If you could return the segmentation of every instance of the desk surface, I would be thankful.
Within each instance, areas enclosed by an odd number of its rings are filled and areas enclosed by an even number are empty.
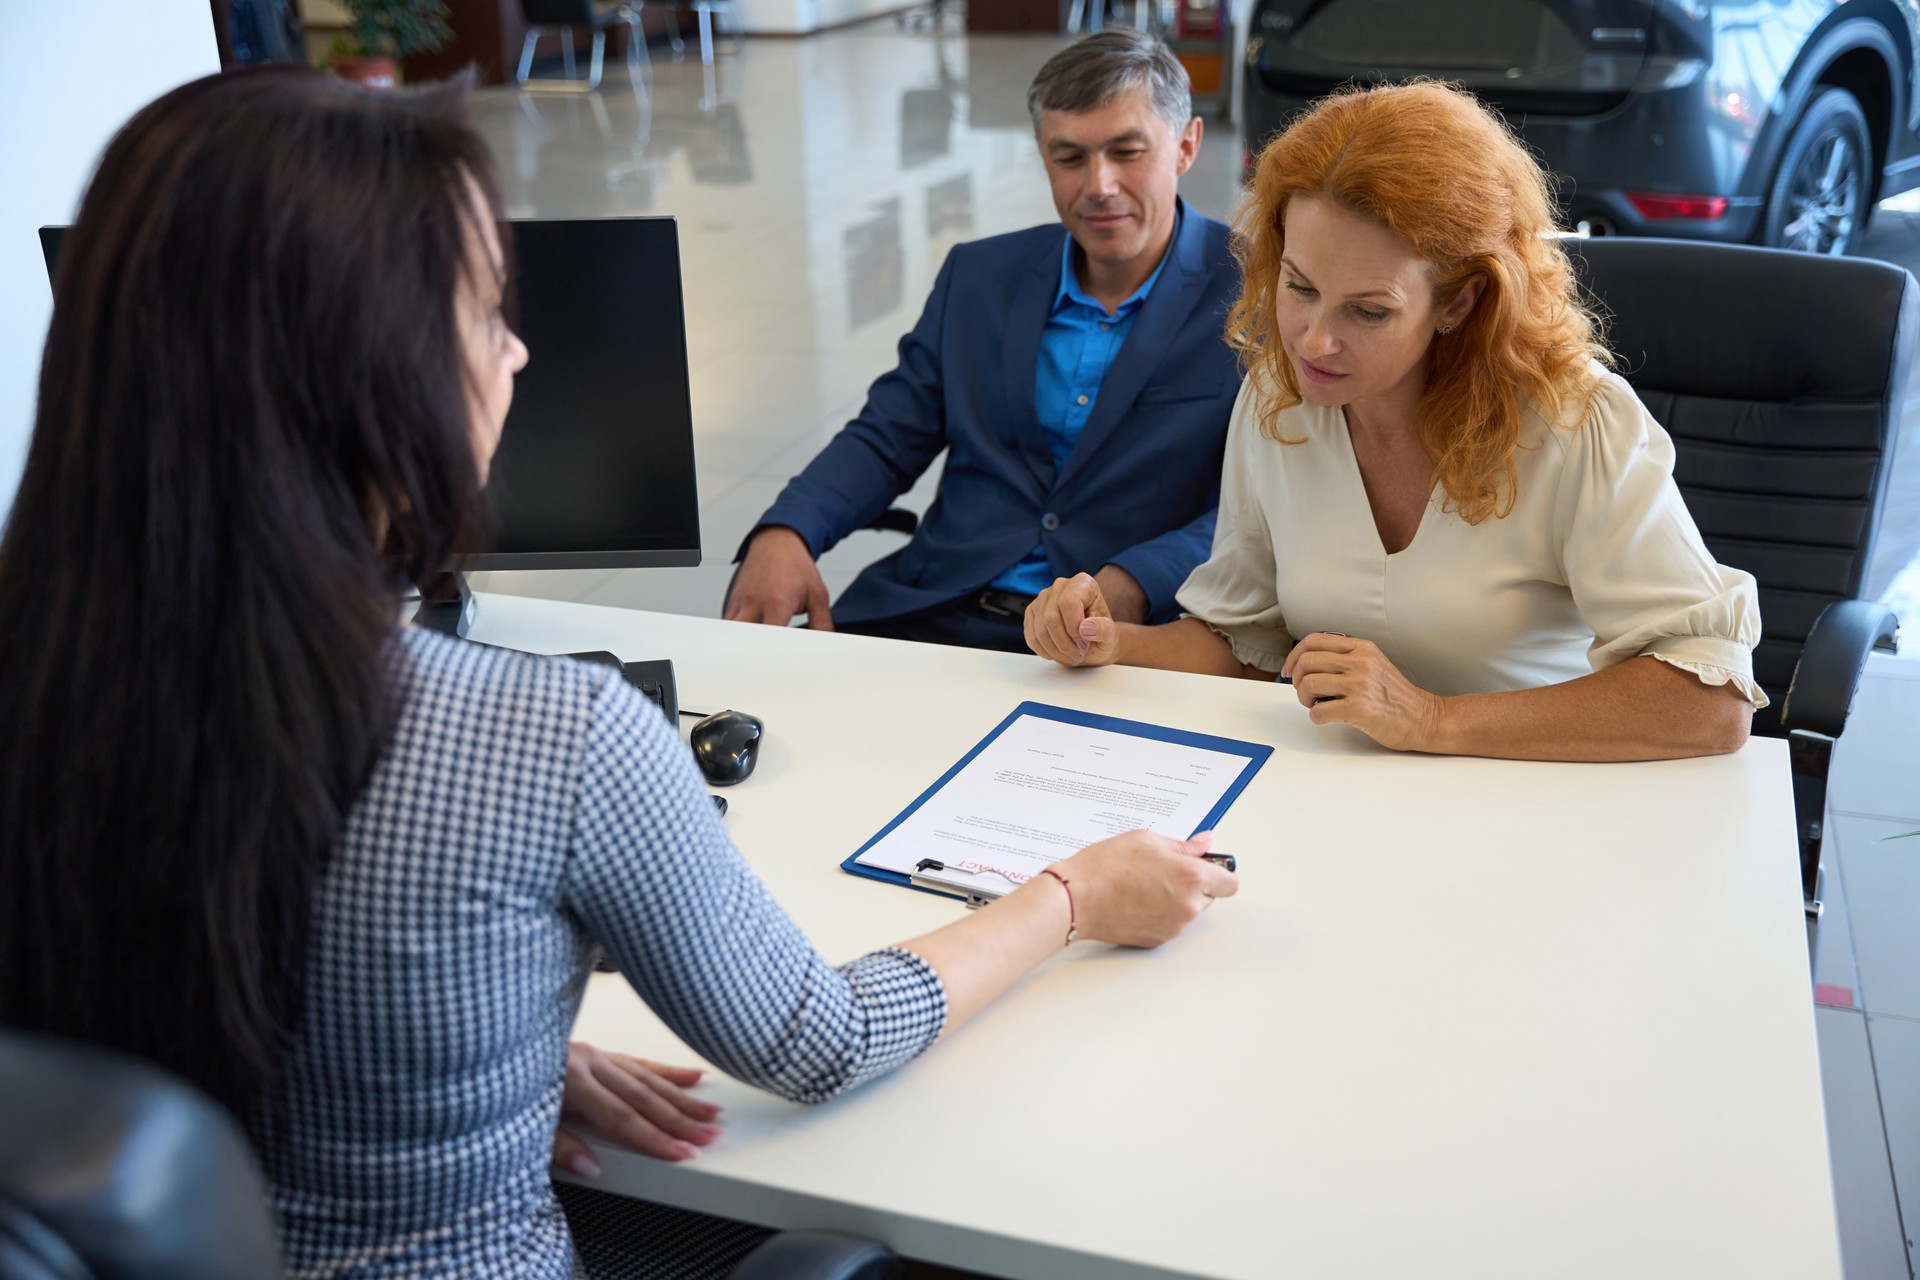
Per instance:
[[[704,1091],[726,1107],[727,1134],[696,1161],[678,1167],[603,1147],[603,1188],[781,1226],[837,1226],[878,1236],[910,1255],[1009,1277],[1649,1277],[1838,1278],[1839,1268],[1784,744],[1758,738],[1733,756],[1662,764],[1560,765],[1394,755],[1342,727],[1314,728],[1287,687],[1128,668],[1072,673],[1037,659],[498,596],[482,596],[475,638],[535,651],[610,649],[626,659],[673,658],[683,708],[751,710],[768,724],[759,771],[729,794],[734,842],[829,959],[845,959],[955,919],[958,903],[844,874],[836,866],[1025,698],[1275,745],[1275,753],[1220,826],[1216,847],[1239,856],[1243,891],[1155,953],[1077,945],[904,1071],[815,1110],[787,1104],[722,1078]],[[695,1060],[616,977],[594,978],[575,1034],[603,1046],[673,1061]]]

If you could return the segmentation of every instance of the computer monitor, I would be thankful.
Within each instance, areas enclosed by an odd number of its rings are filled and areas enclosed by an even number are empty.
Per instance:
[[[682,289],[675,219],[513,220],[520,334],[530,351],[529,365],[516,376],[514,398],[487,487],[495,524],[487,544],[457,548],[470,570],[697,566],[701,552]],[[51,275],[65,228],[45,227],[39,232]]]

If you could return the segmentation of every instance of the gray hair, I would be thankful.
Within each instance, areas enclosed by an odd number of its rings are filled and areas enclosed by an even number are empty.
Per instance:
[[[1144,89],[1153,111],[1176,133],[1184,129],[1193,117],[1188,73],[1163,40],[1130,28],[1115,28],[1091,35],[1054,55],[1043,65],[1028,90],[1027,105],[1037,136],[1044,111],[1079,113],[1098,109],[1129,89]]]

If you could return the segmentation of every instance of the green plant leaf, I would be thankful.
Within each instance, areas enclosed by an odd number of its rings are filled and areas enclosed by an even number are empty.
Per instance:
[[[437,51],[444,46],[453,34],[448,22],[449,12],[442,0],[341,0],[351,17],[354,36],[367,55],[397,57]]]

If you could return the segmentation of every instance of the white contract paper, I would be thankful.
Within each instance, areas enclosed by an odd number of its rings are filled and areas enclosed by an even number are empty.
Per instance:
[[[1110,720],[1093,726],[1021,712],[853,859],[862,866],[921,878],[994,897],[1030,880],[1048,865],[1101,838],[1141,828],[1182,839],[1196,832],[1264,761],[1269,749],[1212,738],[1220,745],[1243,748],[1236,753],[1169,739],[1150,726]],[[943,871],[920,868],[928,858],[945,865]]]

